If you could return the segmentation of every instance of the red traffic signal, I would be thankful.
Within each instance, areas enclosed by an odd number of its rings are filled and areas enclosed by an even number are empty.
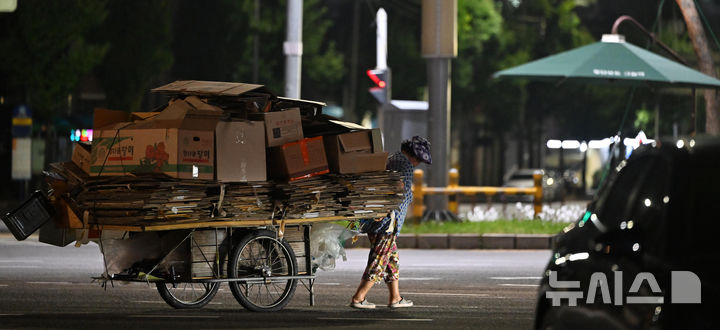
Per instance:
[[[371,69],[366,71],[368,77],[372,80],[375,85],[369,89],[370,94],[379,102],[383,104],[390,101],[390,71],[388,67],[384,69]]]
[[[377,87],[384,88],[387,86],[386,79],[387,74],[387,70],[375,70],[371,69],[366,72],[369,78],[375,83]]]

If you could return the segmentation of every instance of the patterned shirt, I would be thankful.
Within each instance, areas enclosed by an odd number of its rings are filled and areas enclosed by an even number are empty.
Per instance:
[[[409,208],[413,200],[412,184],[413,178],[414,167],[410,161],[402,152],[398,151],[389,156],[386,166],[386,170],[396,171],[400,173],[404,187],[404,198],[403,202],[399,205],[398,209],[394,210],[397,223],[397,233],[399,234],[403,225]]]

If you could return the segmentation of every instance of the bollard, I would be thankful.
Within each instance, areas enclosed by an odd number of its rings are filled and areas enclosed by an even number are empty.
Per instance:
[[[416,226],[419,223],[421,218],[423,214],[424,208],[424,202],[423,179],[423,171],[420,169],[415,169],[413,175],[413,188],[412,186],[413,195],[412,216],[414,217]]]
[[[535,191],[534,195],[533,204],[534,214],[533,219],[537,219],[539,215],[542,211],[542,198],[543,194],[542,187],[543,174],[539,171],[535,171],[533,174],[533,179]]]
[[[459,174],[457,169],[451,168],[448,173],[448,188],[450,189],[459,188]],[[458,216],[459,205],[458,198],[458,193],[451,193],[448,197],[448,207],[449,211]]]

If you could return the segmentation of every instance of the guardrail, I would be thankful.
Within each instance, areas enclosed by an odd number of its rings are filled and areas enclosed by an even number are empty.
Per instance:
[[[423,216],[424,208],[424,199],[425,195],[443,194],[449,197],[448,205],[449,211],[456,215],[458,214],[458,195],[485,195],[491,197],[498,194],[513,195],[533,195],[533,201],[534,219],[542,212],[542,173],[538,171],[533,174],[533,180],[534,186],[529,188],[507,187],[481,186],[459,186],[459,174],[457,169],[451,168],[448,173],[448,187],[428,187],[423,182],[424,172],[420,169],[414,170],[413,187],[412,186],[414,198],[412,208],[412,216],[418,218]]]

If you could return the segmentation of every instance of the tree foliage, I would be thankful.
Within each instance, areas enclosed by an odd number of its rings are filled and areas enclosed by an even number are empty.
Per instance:
[[[3,54],[3,59],[0,63],[0,71],[7,89],[18,91],[18,95],[24,95],[22,102],[27,103],[39,117],[68,108],[68,95],[72,93],[80,78],[101,62],[107,50],[107,42],[90,42],[87,37],[89,32],[99,27],[107,14],[106,1],[98,0],[50,1],[26,0],[18,2],[18,8],[14,14],[0,14],[0,50]]]
[[[101,77],[107,99],[107,103],[110,108],[137,111],[141,111],[141,103],[148,90],[157,84],[157,77],[166,72],[173,64],[173,55],[170,47],[171,39],[172,7],[167,0],[152,1],[134,0],[109,0],[108,9],[109,14],[97,38],[107,40],[109,47],[104,61],[98,70]]]

